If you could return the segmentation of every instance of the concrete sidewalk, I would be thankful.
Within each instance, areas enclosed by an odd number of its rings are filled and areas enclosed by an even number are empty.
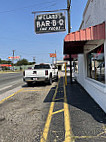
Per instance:
[[[73,135],[75,142],[105,142],[106,140],[106,114],[99,106],[90,96],[77,82],[74,82],[71,86],[70,82],[70,78],[68,76],[67,81],[68,83],[66,88],[67,100],[69,105],[70,117],[71,126],[73,133]]]

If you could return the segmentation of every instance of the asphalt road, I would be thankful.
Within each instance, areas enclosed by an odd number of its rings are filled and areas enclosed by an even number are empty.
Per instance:
[[[18,86],[22,85],[23,82],[22,77],[22,72],[20,73],[0,73],[0,94],[10,90],[11,89],[16,88]]]

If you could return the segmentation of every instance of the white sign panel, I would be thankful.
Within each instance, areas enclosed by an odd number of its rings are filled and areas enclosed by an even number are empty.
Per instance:
[[[38,33],[43,33],[54,32],[58,32],[65,31],[66,30],[65,25],[65,15],[62,13],[54,13],[50,14],[45,14],[37,15],[35,18],[35,32]]]

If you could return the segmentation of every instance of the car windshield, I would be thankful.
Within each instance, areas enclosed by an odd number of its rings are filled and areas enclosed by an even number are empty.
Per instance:
[[[48,64],[42,64],[38,65],[35,65],[34,69],[50,69],[50,65]]]

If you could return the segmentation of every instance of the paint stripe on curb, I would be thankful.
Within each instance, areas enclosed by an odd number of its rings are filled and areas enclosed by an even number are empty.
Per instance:
[[[21,89],[13,94],[5,98],[0,101],[0,104],[7,100],[16,94],[22,91],[24,88]]]

